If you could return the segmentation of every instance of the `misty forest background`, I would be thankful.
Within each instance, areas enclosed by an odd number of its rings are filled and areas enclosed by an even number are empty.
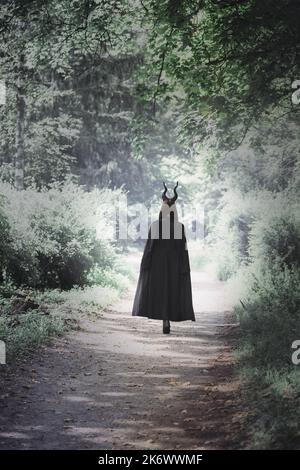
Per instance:
[[[235,313],[240,324],[237,357],[240,376],[247,386],[252,411],[248,425],[252,434],[251,447],[297,447],[299,443],[299,370],[291,362],[292,342],[300,338],[300,314],[299,259],[300,105],[292,104],[293,82],[300,78],[300,4],[294,0],[100,0],[11,0],[0,4],[0,79],[6,86],[6,102],[0,106],[0,339],[6,340],[9,358],[17,357],[48,337],[76,327],[76,318],[115,301],[126,288],[132,277],[131,267],[126,263],[126,250],[144,246],[144,241],[105,240],[101,237],[107,230],[113,216],[112,209],[121,194],[127,194],[130,218],[134,219],[136,204],[156,204],[159,211],[163,179],[171,187],[179,180],[179,203],[199,202],[206,206],[206,240],[188,241],[192,268],[213,264],[220,279],[226,281],[236,305]]]

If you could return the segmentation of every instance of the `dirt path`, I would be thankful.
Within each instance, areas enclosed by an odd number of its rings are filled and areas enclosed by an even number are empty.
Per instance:
[[[238,385],[232,376],[232,362],[229,347],[223,333],[232,320],[229,312],[230,306],[224,304],[224,286],[205,273],[192,272],[193,298],[197,322],[171,323],[171,335],[163,335],[161,322],[139,317],[130,317],[135,283],[126,297],[110,308],[105,310],[100,318],[95,321],[84,321],[81,331],[72,333],[43,348],[4,379],[1,389],[0,449],[207,449],[240,448],[243,437],[240,428],[240,418],[244,412],[238,398]],[[139,256],[132,256],[132,260],[138,272]]]

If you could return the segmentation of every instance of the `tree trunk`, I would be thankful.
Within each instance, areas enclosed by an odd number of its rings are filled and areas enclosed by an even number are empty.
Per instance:
[[[23,75],[24,57],[22,53],[20,56],[20,64],[17,82],[16,109],[16,143],[15,166],[15,185],[16,189],[21,190],[24,188],[24,135],[25,113],[25,107],[24,88]]]

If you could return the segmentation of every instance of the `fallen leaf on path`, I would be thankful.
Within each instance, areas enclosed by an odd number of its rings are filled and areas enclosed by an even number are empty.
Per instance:
[[[180,383],[174,379],[172,379],[167,382],[171,385],[177,385]]]

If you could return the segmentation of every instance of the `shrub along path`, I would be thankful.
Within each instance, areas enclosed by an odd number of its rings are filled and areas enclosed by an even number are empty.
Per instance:
[[[82,320],[82,330],[71,332],[63,338],[55,339],[50,346],[44,346],[16,367],[9,367],[1,377],[0,398],[0,449],[204,449],[243,448],[245,438],[241,425],[245,412],[239,397],[239,384],[233,375],[233,364],[228,334],[232,320],[229,305],[225,306],[223,284],[212,279],[208,273],[192,271],[193,294],[196,322],[171,323],[171,335],[162,335],[162,322],[131,316],[131,310],[135,288],[134,282],[129,292],[117,303],[101,312],[96,320]],[[137,275],[141,254],[131,256]]]

